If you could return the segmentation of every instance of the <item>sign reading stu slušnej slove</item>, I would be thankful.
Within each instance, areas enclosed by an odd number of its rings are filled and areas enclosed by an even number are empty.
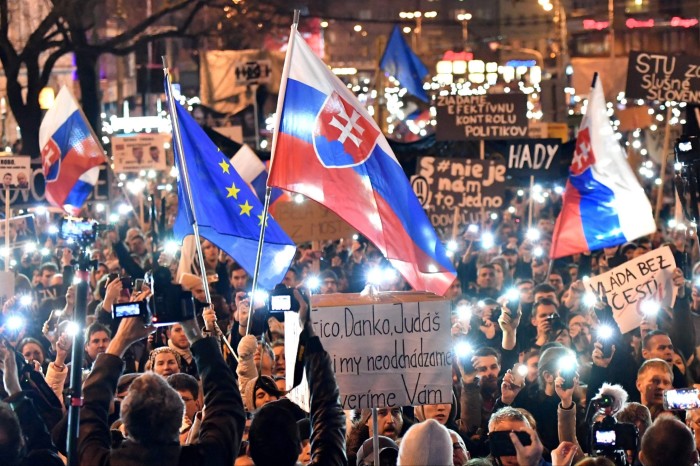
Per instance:
[[[626,98],[631,99],[643,99],[648,101],[700,103],[700,56],[676,55],[642,52],[632,52],[629,56],[626,90]]]
[[[430,404],[451,403],[452,366],[453,356],[451,343],[449,301],[432,299],[425,301],[364,304],[328,307],[318,307],[312,310],[311,318],[315,333],[320,337],[324,348],[329,354],[341,395],[342,409],[389,407]]]
[[[527,106],[527,95],[523,94],[514,93],[510,94],[495,94],[464,96],[456,95],[437,96],[436,104],[437,119],[436,134],[436,140],[504,139],[523,138],[527,136],[528,129]]]

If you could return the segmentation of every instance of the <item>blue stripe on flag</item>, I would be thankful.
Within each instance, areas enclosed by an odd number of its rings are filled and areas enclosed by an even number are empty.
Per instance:
[[[618,245],[626,241],[621,229],[620,221],[614,203],[615,197],[613,191],[593,178],[592,170],[588,169],[579,176],[570,176],[569,179],[574,188],[581,192],[580,211],[582,219],[595,219],[595,222],[583,222],[582,227],[590,251]]]

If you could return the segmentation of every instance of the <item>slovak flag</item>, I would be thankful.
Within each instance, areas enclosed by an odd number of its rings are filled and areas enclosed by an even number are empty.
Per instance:
[[[310,49],[298,32],[294,31],[288,48],[285,65],[287,81],[283,83],[277,110],[280,120],[273,142],[273,154],[268,185],[302,194],[332,210],[371,241],[415,290],[426,290],[442,295],[456,278],[454,267],[415,195],[405,174],[377,125],[351,92]]]
[[[587,110],[579,129],[575,150],[563,199],[562,209],[555,225],[550,255],[552,259],[623,244],[656,231],[656,226],[648,197],[638,182],[626,159],[626,155],[615,137],[608,116],[601,80],[596,78],[589,97]]]
[[[53,205],[62,208],[72,214],[77,215],[97,182],[99,175],[99,166],[106,161],[104,151],[96,138],[80,108],[68,88],[63,86],[56,97],[53,107],[48,110],[41,123],[39,137],[47,200]]]

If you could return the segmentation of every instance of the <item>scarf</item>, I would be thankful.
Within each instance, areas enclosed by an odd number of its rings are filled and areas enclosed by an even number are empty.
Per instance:
[[[183,349],[179,348],[173,344],[171,339],[168,339],[168,347],[172,349],[174,351],[179,354],[182,359],[188,363],[186,364],[191,364],[193,359],[193,355],[189,349]]]

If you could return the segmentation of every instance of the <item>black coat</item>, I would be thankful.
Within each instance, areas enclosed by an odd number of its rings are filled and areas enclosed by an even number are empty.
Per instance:
[[[80,416],[79,460],[81,465],[99,466],[114,465],[124,465],[167,466],[204,464],[216,466],[229,466],[233,464],[239,449],[245,422],[245,413],[236,378],[224,361],[215,338],[203,338],[193,344],[191,349],[198,366],[202,381],[206,413],[199,435],[199,443],[181,447],[178,443],[145,446],[130,440],[125,441],[119,448],[112,449],[109,426],[107,422],[109,406],[114,396],[123,367],[122,359],[106,353],[99,355],[91,373],[84,385],[84,404]]]

